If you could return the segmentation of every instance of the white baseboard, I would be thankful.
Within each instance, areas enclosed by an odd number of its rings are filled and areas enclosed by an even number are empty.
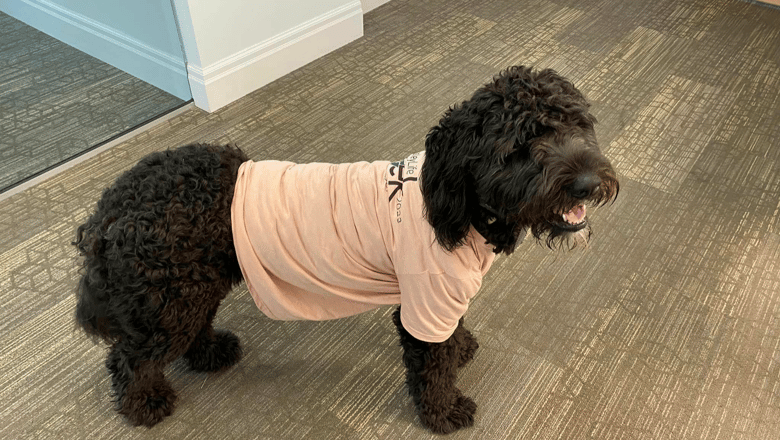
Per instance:
[[[211,112],[269,83],[350,42],[363,36],[363,13],[360,1],[356,1],[315,18],[264,41],[258,43],[208,66],[202,67],[189,63],[187,67],[193,98],[198,107]]]
[[[183,59],[179,57],[160,51],[103,24],[45,0],[2,0],[3,12],[75,48],[147,82],[183,100],[189,100],[191,96]]]

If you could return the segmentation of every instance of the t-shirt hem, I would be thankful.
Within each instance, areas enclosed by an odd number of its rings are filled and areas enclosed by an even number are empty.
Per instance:
[[[421,333],[411,328],[409,328],[405,325],[403,325],[403,315],[402,318],[402,324],[405,330],[409,333],[415,338],[424,342],[435,343],[439,343],[444,342],[449,339],[452,335],[454,333],[455,329],[449,332],[445,335],[439,335],[437,336]]]

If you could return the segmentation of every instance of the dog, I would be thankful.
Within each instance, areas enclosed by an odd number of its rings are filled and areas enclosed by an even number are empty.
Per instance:
[[[501,72],[461,104],[450,107],[425,138],[425,150],[400,161],[345,164],[298,164],[276,161],[253,161],[237,147],[195,144],[148,155],[104,191],[93,214],[78,229],[74,243],[84,261],[77,290],[76,322],[86,333],[110,345],[106,361],[117,410],[133,425],[153,426],[172,413],[177,395],[162,373],[165,366],[181,356],[192,370],[209,372],[225,369],[240,361],[243,349],[233,332],[213,329],[212,321],[223,298],[244,280],[258,307],[272,319],[333,319],[389,305],[398,305],[391,316],[399,336],[408,390],[422,424],[435,433],[448,433],[473,425],[476,404],[456,387],[457,371],[472,359],[479,345],[462,320],[496,254],[511,254],[527,234],[551,248],[570,248],[591,235],[586,209],[615,201],[620,188],[616,173],[598,146],[589,102],[573,84],[554,71],[516,65]]]

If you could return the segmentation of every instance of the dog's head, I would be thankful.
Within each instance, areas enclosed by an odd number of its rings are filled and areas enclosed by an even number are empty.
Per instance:
[[[526,230],[551,247],[574,244],[573,235],[587,238],[591,235],[585,207],[602,205],[617,198],[619,183],[610,162],[600,152],[593,127],[596,120],[589,112],[590,105],[573,84],[552,70],[535,71],[527,67],[519,66],[507,69],[477,91],[471,99],[449,109],[426,137],[426,153],[421,172],[421,186],[428,220],[440,245],[449,250],[462,244],[472,224],[498,252],[511,253]]]

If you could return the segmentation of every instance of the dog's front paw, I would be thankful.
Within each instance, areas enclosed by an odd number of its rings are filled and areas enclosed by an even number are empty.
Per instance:
[[[185,358],[191,370],[203,372],[212,372],[217,371],[231,367],[239,361],[242,355],[242,351],[238,337],[229,331],[215,331],[212,339],[208,340],[195,341],[189,351],[185,354]]]
[[[128,389],[119,404],[119,413],[123,414],[133,426],[137,426],[142,425],[148,427],[154,426],[172,413],[174,409],[174,405],[176,398],[176,393],[165,380],[144,384],[142,388],[136,384]]]
[[[453,402],[448,408],[431,408],[424,410],[420,413],[420,417],[423,424],[434,433],[441,434],[447,434],[463,428],[472,426],[474,422],[474,416],[477,406],[475,402],[470,398],[459,393]]]

